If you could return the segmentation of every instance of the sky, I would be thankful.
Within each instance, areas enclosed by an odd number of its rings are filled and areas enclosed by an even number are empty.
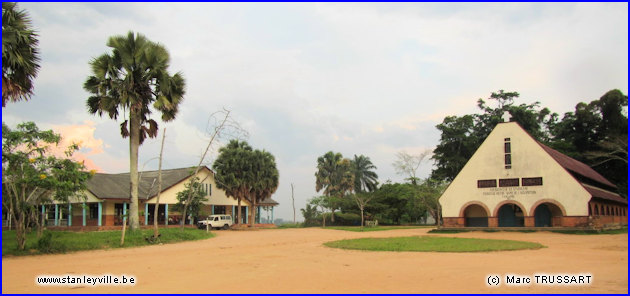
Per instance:
[[[502,89],[521,93],[518,104],[537,102],[560,114],[574,110],[576,103],[594,101],[613,88],[628,94],[628,3],[229,3],[20,3],[19,7],[27,10],[38,33],[42,60],[40,72],[35,81],[35,94],[29,102],[9,103],[2,111],[2,120],[10,126],[25,121],[35,121],[40,128],[52,129],[63,136],[65,143],[79,142],[82,148],[77,155],[89,168],[108,173],[129,172],[129,143],[120,136],[119,122],[89,114],[86,107],[87,93],[82,87],[90,72],[89,61],[112,50],[105,45],[109,37],[135,31],[165,46],[171,55],[170,73],[181,72],[186,80],[186,94],[175,121],[159,124],[167,129],[163,169],[197,165],[208,140],[209,117],[224,107],[249,135],[247,140],[254,148],[267,150],[275,156],[280,174],[280,186],[272,198],[280,203],[274,217],[293,221],[291,187],[293,182],[297,221],[303,220],[299,210],[315,195],[316,158],[331,150],[350,158],[361,154],[369,157],[376,166],[380,182],[403,182],[404,176],[397,175],[392,165],[399,151],[418,154],[437,145],[441,136],[435,127],[447,116],[477,113],[476,101]],[[140,146],[139,169],[157,170],[161,135]],[[434,164],[428,161],[421,165],[418,175],[427,178]],[[204,162],[210,168],[220,145],[216,145]]]

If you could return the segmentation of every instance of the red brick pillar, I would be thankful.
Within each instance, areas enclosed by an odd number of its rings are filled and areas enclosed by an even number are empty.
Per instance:
[[[527,227],[535,227],[535,220],[533,216],[527,216],[525,217],[524,218],[524,226]]]
[[[457,226],[460,227],[465,227],[465,217],[461,217],[457,218]]]
[[[498,227],[498,217],[488,217],[488,226],[491,227]]]

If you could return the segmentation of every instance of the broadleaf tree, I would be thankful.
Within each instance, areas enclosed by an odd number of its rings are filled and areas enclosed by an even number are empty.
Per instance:
[[[39,206],[55,202],[68,205],[73,200],[86,199],[83,191],[87,188],[86,183],[93,173],[87,172],[82,162],[76,162],[70,158],[79,147],[74,144],[68,147],[65,153],[66,157],[57,157],[50,152],[51,147],[58,144],[61,138],[51,130],[45,131],[40,130],[33,122],[19,123],[14,130],[3,123],[2,130],[2,203],[16,228],[17,247],[24,251],[26,239],[26,230],[30,222],[38,223],[37,215]]]

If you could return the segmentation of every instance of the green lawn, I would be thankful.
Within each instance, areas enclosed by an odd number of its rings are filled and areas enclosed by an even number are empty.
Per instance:
[[[294,223],[296,224],[290,223],[286,223],[277,226],[277,229],[282,229],[299,228],[305,228],[302,223]]]
[[[405,229],[428,228],[434,228],[435,226],[430,225],[428,226],[384,226],[366,227],[362,228],[358,226],[335,226],[325,227],[325,229],[341,230],[348,231],[360,232],[362,231],[366,232],[371,231],[381,231],[401,229]]]
[[[38,239],[35,232],[27,234],[26,251],[18,251],[15,236],[15,231],[5,231],[2,232],[2,255],[24,255],[48,253],[61,253],[84,250],[103,249],[120,248],[121,231],[104,231],[82,232],[58,231],[45,231],[42,239]],[[160,240],[161,243],[172,243],[184,241],[197,240],[210,238],[215,235],[211,232],[206,234],[206,231],[192,228],[185,228],[183,232],[178,228],[165,228],[160,230],[161,235]],[[133,232],[126,231],[124,247],[131,247],[151,245],[145,238],[153,235],[153,229],[144,229]]]
[[[545,248],[542,244],[520,241],[483,239],[463,238],[437,237],[432,236],[414,236],[410,237],[378,238],[367,238],[343,240],[328,242],[324,244],[329,247],[356,250],[379,251],[402,251],[425,252],[481,252],[496,251]]]

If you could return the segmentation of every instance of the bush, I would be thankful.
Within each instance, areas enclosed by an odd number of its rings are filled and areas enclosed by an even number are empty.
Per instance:
[[[361,224],[361,216],[357,214],[351,213],[336,213],[335,216],[335,225],[340,226],[360,226]]]
[[[63,244],[53,239],[53,235],[50,231],[45,231],[42,236],[42,237],[38,239],[37,244],[37,250],[41,253],[62,253],[66,251],[66,246]]]
[[[361,216],[357,214],[353,213],[345,213],[335,212],[335,220],[334,224],[331,220],[331,213],[325,213],[326,217],[326,226],[361,226]],[[322,215],[318,213],[316,219],[310,220],[304,222],[304,227],[318,226],[322,226]]]

